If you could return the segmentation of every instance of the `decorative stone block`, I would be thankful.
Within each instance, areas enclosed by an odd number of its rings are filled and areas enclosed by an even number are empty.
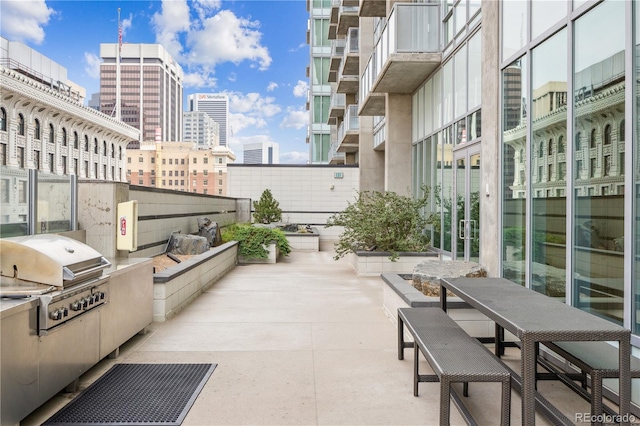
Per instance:
[[[412,280],[413,286],[427,296],[440,296],[440,278],[452,278],[465,277],[469,278],[486,277],[487,273],[483,266],[474,262],[455,260],[448,260],[428,259],[418,264],[414,269],[412,276]]]

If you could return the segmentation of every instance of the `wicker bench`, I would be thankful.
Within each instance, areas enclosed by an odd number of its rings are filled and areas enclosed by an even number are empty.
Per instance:
[[[470,336],[463,330],[441,308],[398,308],[398,359],[404,359],[404,348],[414,347],[414,395],[418,397],[418,382],[440,382],[440,425],[448,425],[450,420],[450,400],[452,399],[467,423],[475,425],[475,420],[451,385],[456,382],[464,382],[464,395],[467,396],[468,382],[502,382],[501,425],[510,425],[511,374],[508,370],[497,357],[496,357],[476,339]],[[418,369],[419,352],[422,352],[436,375],[420,375]],[[412,334],[414,342],[404,342],[404,326]]]
[[[544,346],[556,353],[566,360],[578,367],[581,371],[581,384],[585,392],[580,394],[591,402],[591,415],[596,416],[603,415],[603,379],[610,378],[619,378],[618,357],[618,349],[605,342],[545,342]],[[631,361],[631,378],[640,378],[640,360],[632,356]],[[587,385],[586,374],[591,377],[591,394],[586,393]],[[546,368],[551,367],[547,364]]]

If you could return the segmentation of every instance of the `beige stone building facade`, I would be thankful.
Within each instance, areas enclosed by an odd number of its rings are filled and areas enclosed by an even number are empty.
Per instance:
[[[133,185],[147,186],[196,193],[214,195],[227,195],[227,165],[234,162],[236,158],[234,153],[226,147],[218,146],[211,149],[197,149],[197,144],[190,142],[143,142],[138,149],[128,148],[127,153],[127,182]]]

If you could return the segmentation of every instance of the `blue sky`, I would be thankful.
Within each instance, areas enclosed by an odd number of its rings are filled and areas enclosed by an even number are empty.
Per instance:
[[[161,43],[182,66],[185,73],[184,88],[185,95],[198,92],[211,93],[226,92],[230,97],[230,123],[233,134],[229,145],[241,163],[243,144],[253,142],[276,142],[280,146],[280,163],[305,164],[308,158],[308,146],[305,142],[308,116],[305,106],[308,83],[306,68],[309,62],[309,49],[305,42],[308,16],[305,0],[256,0],[248,1],[194,0],[100,1],[0,0],[0,33],[7,39],[24,43],[67,68],[69,80],[87,88],[87,98],[99,90],[99,43],[118,43],[118,7],[120,11],[124,43]]]

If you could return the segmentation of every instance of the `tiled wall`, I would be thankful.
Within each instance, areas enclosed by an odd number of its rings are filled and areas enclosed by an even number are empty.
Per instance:
[[[239,198],[249,198],[253,201],[258,200],[265,189],[269,189],[283,211],[283,222],[312,225],[318,229],[321,240],[337,240],[342,229],[336,228],[325,228],[326,221],[332,214],[340,212],[350,203],[354,202],[359,186],[359,175],[358,168],[354,166],[316,165],[252,165],[234,164],[228,166],[228,196]]]

